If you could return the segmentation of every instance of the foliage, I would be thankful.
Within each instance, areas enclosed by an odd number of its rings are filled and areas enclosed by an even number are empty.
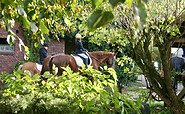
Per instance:
[[[63,112],[70,113],[104,113],[108,112],[110,113],[115,111],[121,113],[128,113],[129,108],[134,107],[132,108],[139,112],[139,106],[132,101],[131,101],[124,95],[119,94],[116,86],[116,82],[117,78],[114,70],[105,68],[111,74],[107,75],[103,74],[100,72],[89,67],[88,69],[81,69],[82,74],[91,76],[97,81],[91,82],[86,77],[82,76],[78,73],[73,73],[69,68],[65,68],[64,67],[65,71],[62,76],[55,77],[57,76],[47,74],[47,71],[42,77],[50,77],[46,80],[41,80],[39,75],[37,74],[32,77],[31,78],[28,72],[23,73],[22,70],[16,71],[12,74],[8,74],[2,73],[1,76],[1,82],[5,83],[3,91],[1,91],[2,97],[1,95],[1,100],[0,104],[3,111],[9,113],[65,113]],[[110,79],[112,76],[114,80]]]
[[[138,67],[130,57],[128,57],[128,56],[125,52],[124,54],[120,54],[117,59],[116,61],[117,65],[115,68],[115,69],[117,72],[119,82],[120,85],[128,85],[128,84],[130,81],[133,82],[137,80],[137,77],[141,72]]]
[[[39,50],[42,46],[42,44],[40,43],[38,43],[37,37],[40,37],[38,36],[30,30],[28,30],[24,29],[24,34],[26,43],[25,50],[25,54],[24,56],[25,60],[33,62],[37,62],[38,60],[39,54],[38,50],[39,52]],[[47,38],[46,36],[45,38]]]
[[[18,0],[14,1],[8,0],[2,0],[0,3],[0,18],[2,19],[1,26],[1,27],[6,29],[11,37],[12,38],[13,38],[17,35],[10,29],[15,25],[13,24],[22,22],[24,28],[30,30],[37,35],[36,39],[40,42],[44,41],[45,40],[44,35],[45,34],[49,35],[49,33],[53,33],[58,40],[58,34],[64,34],[64,32],[68,31],[72,32],[77,30],[76,29],[79,27],[84,30],[88,27],[88,30],[93,31],[98,28],[106,25],[113,20],[114,16],[112,12],[113,9],[120,4],[123,3],[127,4],[130,8],[133,2],[135,4],[134,7],[138,10],[134,13],[140,17],[135,19],[138,21],[138,25],[142,26],[143,23],[145,23],[146,14],[144,9],[143,6],[147,1],[147,0],[116,0],[112,1],[108,0],[103,1],[101,0],[79,0],[56,0],[52,1],[46,0]],[[87,22],[83,21],[84,18],[86,18]],[[104,7],[104,5],[106,5],[109,7]],[[13,42],[14,41],[10,42],[12,44]],[[78,24],[78,26],[75,25]]]
[[[146,10],[146,15],[144,13],[144,17],[147,15],[146,19],[146,23],[138,30],[138,25],[135,19],[134,15],[135,9],[133,5],[131,7],[124,5],[120,5],[113,10],[114,18],[111,24],[110,24],[104,28],[98,28],[90,38],[92,42],[98,45],[105,41],[110,44],[117,47],[120,52],[124,52],[125,48],[127,50],[130,56],[134,61],[140,68],[142,72],[145,76],[150,82],[155,91],[169,106],[173,107],[173,111],[182,111],[184,106],[177,97],[177,96],[173,89],[169,84],[171,84],[171,73],[170,69],[171,57],[170,50],[171,52],[171,47],[176,40],[176,39],[183,38],[184,29],[180,30],[178,29],[182,28],[181,25],[184,20],[185,15],[184,14],[185,10],[184,9],[184,1],[177,1],[171,0],[161,1],[159,0],[155,1],[153,0],[148,2],[145,6]],[[164,76],[163,78],[160,73],[155,69],[154,64],[155,60],[161,61],[163,66]],[[154,48],[155,47],[158,49],[154,50]],[[158,56],[154,55],[155,52]],[[171,97],[165,97],[169,95]],[[176,99],[172,101],[170,99]]]
[[[137,76],[139,73],[138,67],[130,57],[127,56],[129,56],[126,50],[121,53],[118,53],[116,57],[117,59],[115,63],[115,70],[118,78],[117,85],[118,83],[119,92],[121,92],[121,89],[124,87],[122,86],[126,86],[131,82],[133,82],[137,80]],[[87,51],[103,51],[101,50],[110,51],[116,51],[115,46],[110,45],[105,41],[100,43],[100,47],[99,45],[98,47],[99,44],[95,44],[90,41],[88,37],[85,37],[82,41],[84,45],[85,48],[89,50]],[[88,47],[87,45],[88,43]]]
[[[14,64],[13,68],[16,72],[17,71],[19,66],[24,63],[26,62],[24,61],[18,61],[18,62]]]

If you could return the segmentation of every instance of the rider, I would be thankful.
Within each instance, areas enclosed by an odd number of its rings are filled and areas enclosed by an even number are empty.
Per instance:
[[[86,55],[87,49],[84,48],[81,41],[81,34],[77,33],[75,37],[76,39],[75,45],[76,49],[75,48],[75,53],[84,59],[85,68],[87,68],[88,64],[88,56]]]
[[[43,48],[40,48],[39,52],[40,58],[40,64],[42,64],[44,60],[47,56],[47,52],[49,45],[46,43],[44,43],[43,46]]]

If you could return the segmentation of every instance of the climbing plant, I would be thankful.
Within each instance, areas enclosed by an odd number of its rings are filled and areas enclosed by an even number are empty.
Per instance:
[[[25,57],[27,61],[36,62],[37,61],[39,56],[39,52],[38,52],[40,47],[42,47],[40,45],[36,44],[38,42],[36,38],[35,39],[36,35],[36,33],[35,35],[32,31],[24,29],[24,33],[26,44],[25,53]]]

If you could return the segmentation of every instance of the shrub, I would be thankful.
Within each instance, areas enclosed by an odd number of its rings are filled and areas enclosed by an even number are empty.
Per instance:
[[[115,71],[112,69],[105,68],[109,73],[109,75],[105,75],[99,71],[92,69],[92,66],[87,69],[82,68],[81,73],[74,73],[68,68],[64,68],[66,72],[63,72],[63,75],[59,76],[52,75],[45,73],[42,77],[48,77],[48,80],[41,80],[39,75],[37,74],[32,77],[31,78],[28,72],[24,73],[21,71],[16,71],[12,74],[5,75],[1,73],[1,81],[5,82],[6,84],[3,91],[1,91],[2,96],[0,104],[3,108],[6,113],[20,113],[24,114],[45,113],[106,113],[108,112],[113,113],[117,112],[121,113],[127,112],[131,107],[139,112],[139,106],[133,102],[129,100],[126,96],[120,94],[118,91],[116,86],[117,78]],[[94,83],[86,78],[87,75],[94,78]],[[21,78],[22,74],[25,77]],[[112,76],[113,80],[109,78]]]
[[[25,63],[25,61],[19,61],[13,65],[14,70],[16,70],[17,71],[19,66]]]

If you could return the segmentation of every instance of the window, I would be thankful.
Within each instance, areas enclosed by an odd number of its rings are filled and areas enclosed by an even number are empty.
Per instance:
[[[7,40],[6,42],[7,38],[0,38],[0,52],[14,52],[14,45],[10,46],[7,42]]]

